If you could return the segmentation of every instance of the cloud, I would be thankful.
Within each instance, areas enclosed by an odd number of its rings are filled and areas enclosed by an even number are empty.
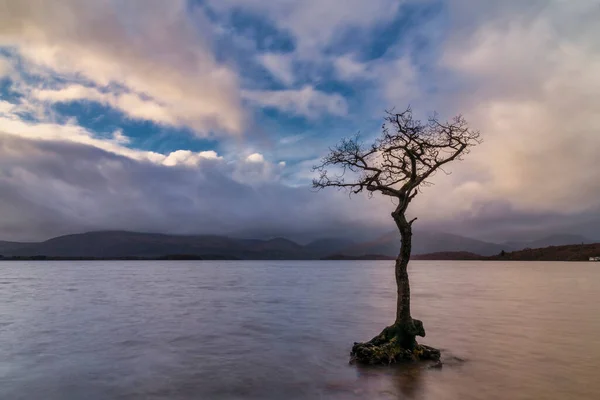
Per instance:
[[[112,141],[118,144],[122,145],[126,145],[130,143],[132,141],[126,136],[125,136],[121,130],[116,130],[118,131],[113,132],[112,139]]]
[[[347,0],[342,4],[336,0],[283,0],[275,2],[267,2],[259,0],[209,0],[208,4],[214,9],[220,12],[231,12],[235,10],[242,10],[268,18],[281,30],[290,32],[296,39],[298,52],[304,57],[309,57],[325,49],[349,29],[358,30],[368,29],[377,24],[392,20],[395,16],[402,2],[395,0],[374,0],[367,2],[360,0]]]
[[[176,118],[171,112],[168,107],[157,101],[145,99],[140,94],[130,93],[119,93],[103,92],[95,88],[73,84],[57,90],[41,90],[37,89],[30,92],[34,99],[50,103],[67,103],[73,101],[92,101],[121,111],[130,118],[145,121],[151,121],[158,124],[173,125],[179,124]]]
[[[5,135],[8,134],[24,138],[36,140],[44,140],[65,141],[89,145],[108,151],[112,153],[119,154],[138,159],[156,159],[157,153],[147,152],[141,152],[127,148],[118,143],[118,140],[103,140],[98,138],[91,132],[74,123],[70,122],[63,125],[51,122],[37,122],[27,121],[21,118],[22,107],[4,101],[0,101],[0,132]]]
[[[282,174],[286,165],[285,162],[273,163],[265,159],[265,156],[259,153],[254,153],[249,155],[245,158],[244,162],[240,162],[233,165],[232,178],[238,182],[245,184],[261,187],[266,184],[273,184],[285,186],[285,183],[281,180]]]
[[[482,6],[470,11],[468,24],[448,37],[439,65],[446,77],[451,76],[455,87],[450,91],[447,82],[438,82],[439,88],[447,90],[438,100],[444,114],[463,112],[473,126],[481,130],[485,142],[462,162],[453,166],[453,176],[438,176],[435,187],[427,188],[415,206],[415,210],[433,220],[483,221],[504,219],[516,221],[526,215],[543,215],[546,219],[556,221],[580,220],[578,216],[592,214],[600,208],[600,171],[597,167],[600,144],[600,119],[596,109],[600,86],[600,79],[597,73],[600,68],[600,29],[596,23],[600,10],[594,1],[581,1],[574,7],[562,2],[538,2],[530,9],[524,9],[521,3],[507,2],[497,14]],[[460,11],[467,3],[454,1],[456,25],[465,18]],[[538,226],[529,226],[534,230],[544,224],[538,219]]]
[[[154,232],[232,234],[243,232],[249,236],[284,234],[290,237],[339,235],[341,228],[351,232],[360,226],[363,233],[376,224],[373,217],[358,213],[361,201],[339,202],[347,196],[334,191],[317,195],[306,188],[292,188],[275,181],[265,181],[256,185],[247,182],[254,172],[261,173],[268,164],[255,162],[245,164],[218,162],[213,154],[205,155],[194,168],[170,167],[161,164],[137,160],[108,152],[89,145],[62,141],[41,141],[0,134],[0,216],[0,238],[22,240],[41,239],[61,234],[101,229],[122,229]],[[238,172],[245,172],[244,180],[238,180],[233,177]],[[348,213],[356,216],[348,219]]]
[[[130,141],[120,130],[114,131],[109,139],[99,137],[92,132],[72,122],[61,124],[50,122],[27,121],[22,119],[20,115],[23,107],[0,100],[0,135],[7,136],[13,136],[25,139],[48,142],[67,142],[85,145],[117,155],[140,161],[146,161],[167,166],[197,166],[201,160],[210,159],[219,160],[223,158],[213,151],[194,152],[187,150],[178,150],[165,155],[155,152],[134,149],[127,147]]]
[[[410,104],[418,106],[429,101],[426,88],[422,87],[420,68],[408,54],[397,55],[392,52],[390,54],[378,59],[367,61],[359,61],[355,55],[347,54],[332,56],[331,60],[336,78],[350,85],[361,88],[361,94],[360,99],[363,103],[363,110],[368,117],[382,118],[382,110],[405,107]]]
[[[417,68],[408,57],[401,57],[384,63],[380,63],[374,66],[373,73],[376,78],[377,84],[387,109],[395,107],[404,107],[407,105],[422,101],[423,94],[422,89],[419,85]]]
[[[383,108],[412,106],[420,117],[437,109],[443,117],[462,112],[486,141],[461,162],[449,167],[453,174],[435,176],[435,186],[426,188],[410,207],[420,226],[494,237],[549,230],[600,235],[596,216],[600,207],[600,170],[597,165],[600,142],[600,119],[597,109],[600,86],[600,11],[595,0],[474,2],[469,0],[448,0],[434,13],[418,13],[421,2],[361,1],[312,0],[267,2],[256,0],[209,0],[196,7],[184,1],[99,0],[89,1],[0,0],[0,46],[13,58],[0,64],[0,76],[10,75],[17,99],[0,99],[0,216],[0,233],[22,237],[39,230],[41,236],[89,229],[118,228],[173,232],[208,230],[258,232],[343,234],[360,226],[388,230],[390,202],[386,199],[366,200],[329,190],[315,195],[307,189],[312,164],[341,136],[360,130],[368,136],[376,135]],[[129,119],[192,128],[198,136],[220,136],[214,151],[195,152],[185,148],[165,153],[131,148],[133,134],[113,120],[114,132],[96,132],[78,125],[76,118],[66,121],[53,115],[53,104],[72,102],[96,102],[120,111]],[[290,49],[265,49],[233,28],[220,36],[235,39],[223,48],[214,45],[212,34],[221,17],[239,16],[241,11],[290,38]],[[372,38],[373,28],[387,36],[385,29],[407,3],[416,11],[398,39],[375,52],[366,52],[390,38]],[[245,129],[247,104],[258,114],[265,110],[256,129],[269,138],[222,141],[225,135],[239,136]],[[201,11],[206,4],[214,11],[209,22]],[[222,60],[235,60],[241,64],[237,70]],[[265,68],[277,82],[264,80]],[[340,94],[319,89],[341,87]],[[77,165],[81,171],[69,171],[67,165]],[[346,41],[349,34],[361,43]],[[300,122],[290,116],[307,117]]]
[[[373,78],[372,74],[369,70],[369,66],[365,63],[360,62],[356,60],[354,56],[345,54],[335,58],[334,57],[333,64],[338,76],[343,80],[353,80],[358,79],[362,80],[364,79]]]
[[[170,153],[162,162],[162,165],[169,166],[185,165],[188,166],[198,166],[202,160],[218,160],[223,159],[214,151],[210,151],[194,152],[187,150],[179,150]]]
[[[285,167],[285,162],[274,163],[269,161],[260,153],[253,153],[247,156],[238,158],[238,154],[234,152],[226,159],[213,150],[196,152],[183,149],[164,154],[156,152],[136,149],[128,147],[130,139],[119,130],[115,131],[108,137],[97,136],[92,132],[78,125],[73,121],[63,124],[51,122],[26,121],[21,118],[22,106],[0,101],[0,136],[24,139],[44,143],[68,143],[82,145],[99,150],[137,162],[146,163],[179,169],[183,168],[193,170],[209,165],[227,165],[229,169],[227,174],[229,179],[248,185],[260,185],[267,182],[272,184],[280,181],[281,175]]]
[[[424,58],[411,43],[418,43],[427,31],[410,32],[380,58],[366,62],[349,52],[332,58],[337,77],[352,84],[369,84],[362,97],[368,114],[392,106],[401,108],[411,104],[419,116],[425,117],[436,109],[446,116],[463,112],[473,127],[481,130],[485,141],[464,162],[451,165],[452,175],[438,174],[434,187],[426,188],[413,205],[412,212],[420,217],[419,224],[457,231],[469,227],[462,233],[484,232],[497,238],[510,232],[541,232],[545,229],[577,231],[579,225],[591,236],[600,236],[600,231],[583,227],[583,222],[600,209],[600,170],[596,167],[600,145],[600,121],[596,108],[600,85],[597,72],[600,68],[600,30],[595,22],[600,16],[600,9],[595,1],[581,1],[575,6],[562,2],[533,1],[527,4],[514,1],[474,5],[471,1],[448,1],[452,28],[443,35],[438,32],[444,21],[426,21],[427,26],[436,25],[427,40],[435,42],[430,48],[438,52]]]
[[[92,89],[86,90],[69,87],[54,93],[45,91],[48,101],[61,97],[98,101],[120,109],[135,118],[147,118],[161,123],[191,127],[199,136],[205,136],[216,130],[238,135],[243,131],[245,116],[240,102],[237,74],[230,68],[217,61],[210,46],[208,24],[198,12],[193,17],[187,15],[187,3],[182,0],[165,2],[154,0],[113,1],[103,0],[88,2],[65,0],[50,3],[42,0],[0,0],[0,45],[16,48],[29,70],[38,72],[45,71],[51,75],[72,80],[83,79],[108,92],[104,94]],[[125,87],[126,93],[110,93],[113,87]]]
[[[257,0],[208,0],[206,3],[213,12],[225,19],[241,12],[259,18],[293,39],[293,50],[282,53],[267,52],[257,55],[258,62],[269,71],[274,78],[288,87],[300,81],[305,83],[322,81],[324,72],[334,66],[340,73],[342,79],[357,78],[361,70],[361,65],[353,62],[350,57],[338,54],[338,49],[350,48],[349,40],[356,41],[363,32],[365,39],[363,45],[369,45],[369,36],[375,28],[381,28],[394,21],[405,1],[391,0],[375,0],[367,2],[360,0],[349,0],[342,3],[338,0],[283,0],[275,2],[268,2]],[[360,46],[359,42],[353,45]]]
[[[264,161],[264,156],[261,154],[257,153],[253,153],[246,158],[246,161],[252,163],[263,163]]]
[[[325,93],[317,90],[313,87],[307,85],[300,89],[281,90],[277,91],[248,91],[244,92],[244,97],[254,103],[263,107],[274,108],[292,114],[300,115],[314,119],[328,114],[340,116],[346,115],[348,111],[348,107],[345,99],[341,95]]]
[[[261,63],[273,76],[286,85],[292,85],[295,81],[295,77],[293,67],[293,59],[291,55],[285,54],[265,53],[267,54],[261,54],[258,58]]]
[[[9,63],[5,58],[0,57],[0,79],[1,79],[9,75],[12,71],[12,67]]]

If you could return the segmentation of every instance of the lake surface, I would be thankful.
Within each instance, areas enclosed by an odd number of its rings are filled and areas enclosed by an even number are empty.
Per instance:
[[[413,316],[424,321],[427,337],[420,342],[441,348],[448,363],[441,369],[405,368],[366,369],[348,365],[348,353],[353,342],[368,340],[394,319],[395,293],[392,262],[337,261],[323,262],[195,262],[0,262],[0,399],[367,399],[600,399],[600,263],[412,262],[410,268],[413,299]]]

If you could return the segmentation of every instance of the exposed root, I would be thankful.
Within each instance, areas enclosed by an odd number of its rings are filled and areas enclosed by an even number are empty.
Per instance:
[[[352,348],[350,363],[354,362],[365,365],[386,365],[405,362],[430,361],[440,361],[440,351],[432,347],[416,344],[415,335],[424,336],[425,334],[421,321],[414,320],[409,323],[401,325],[396,324],[384,329],[382,333],[377,336],[370,341],[365,343],[355,343]]]

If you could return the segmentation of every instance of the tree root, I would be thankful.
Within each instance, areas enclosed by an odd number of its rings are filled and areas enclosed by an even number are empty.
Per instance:
[[[357,363],[365,365],[388,365],[396,363],[424,361],[440,361],[440,351],[432,347],[416,344],[415,335],[424,336],[425,334],[421,321],[414,320],[409,323],[400,325],[396,324],[386,328],[377,336],[370,341],[365,343],[354,343],[351,353],[351,363]]]

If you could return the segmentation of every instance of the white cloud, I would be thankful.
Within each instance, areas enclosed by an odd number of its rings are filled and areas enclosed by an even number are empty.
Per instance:
[[[130,143],[131,142],[130,138],[123,134],[124,133],[120,130],[115,130],[117,131],[113,132],[112,139],[115,143],[122,145],[126,145]]]
[[[348,107],[345,99],[340,94],[331,94],[322,92],[315,89],[311,86],[305,86],[301,89],[295,90],[265,91],[245,91],[243,95],[247,99],[254,103],[264,107],[273,108],[289,113],[305,116],[309,118],[317,118],[328,114],[340,116],[346,115],[348,111]]]
[[[339,77],[344,80],[364,79],[372,77],[372,75],[368,69],[368,64],[359,62],[352,56],[348,54],[333,58],[333,64]]]
[[[571,2],[541,2],[534,12],[523,11],[519,3],[505,4],[501,13],[489,14],[485,8],[479,16],[471,14],[472,30],[459,30],[449,37],[441,66],[462,84],[462,89],[452,91],[452,97],[444,100],[446,112],[463,112],[473,126],[481,130],[484,141],[465,161],[452,167],[454,175],[440,176],[435,187],[426,189],[425,194],[418,202],[418,211],[432,218],[455,218],[458,214],[477,219],[499,209],[492,205],[504,204],[504,216],[517,213],[552,213],[570,215],[597,210],[600,206],[600,170],[598,166],[600,143],[600,117],[597,111],[600,94],[600,27],[596,22],[600,16],[600,9],[594,1],[579,1],[575,8]]]
[[[293,69],[293,59],[291,55],[287,54],[281,54],[267,53],[265,54],[261,54],[258,58],[264,67],[275,77],[283,83],[287,85],[293,84],[295,80],[295,77]]]
[[[118,154],[139,160],[144,159],[156,160],[160,155],[150,152],[140,152],[120,145],[118,141],[98,139],[93,133],[72,122],[63,125],[51,122],[32,122],[23,120],[20,115],[21,107],[4,101],[0,101],[0,132],[24,138],[36,140],[57,141],[65,141],[93,146],[115,154]]]
[[[151,121],[158,124],[177,125],[178,123],[168,107],[154,100],[148,100],[137,94],[131,93],[119,93],[103,92],[95,88],[87,87],[81,85],[73,84],[64,88],[56,90],[41,90],[37,89],[30,92],[33,98],[44,102],[57,103],[81,100],[96,102],[109,106],[123,112],[124,114],[133,119]]]
[[[218,160],[223,159],[214,151],[210,151],[194,152],[187,150],[176,150],[178,151],[171,152],[162,162],[163,165],[168,166],[175,166],[182,165],[194,167],[198,166],[202,160]]]
[[[83,145],[91,149],[96,149],[137,162],[169,167],[179,167],[201,173],[207,168],[213,168],[217,164],[224,168],[229,179],[247,185],[262,185],[266,183],[272,184],[279,181],[285,165],[283,161],[276,164],[267,161],[262,154],[256,152],[238,159],[234,156],[226,160],[214,150],[196,152],[188,150],[177,150],[164,154],[127,147],[130,143],[130,139],[119,130],[112,133],[110,137],[99,137],[92,132],[78,125],[73,121],[66,124],[60,124],[49,122],[25,121],[20,117],[21,107],[4,101],[0,101],[0,138],[16,138],[29,140],[35,148],[35,143],[70,143],[74,145]]]
[[[114,154],[126,157],[134,160],[169,166],[197,167],[202,160],[219,160],[223,158],[214,151],[193,152],[188,150],[178,150],[165,155],[159,153],[134,149],[127,147],[130,141],[120,130],[113,132],[112,137],[107,139],[98,137],[92,132],[72,122],[65,124],[59,124],[51,122],[30,122],[23,120],[20,116],[20,107],[4,101],[0,101],[0,135],[9,135],[36,141],[55,142],[68,142],[90,146]]]
[[[264,154],[258,153],[252,153],[245,158],[244,162],[239,162],[234,164],[234,170],[231,177],[238,182],[245,184],[260,185],[277,183],[286,184],[281,181],[282,173],[286,165],[286,162],[273,163],[265,158]]]
[[[206,32],[198,33],[206,23],[198,14],[193,22],[187,15],[187,2],[180,0],[166,2],[133,0],[83,2],[76,0],[66,0],[51,3],[43,0],[0,0],[0,45],[16,47],[30,69],[43,67],[52,74],[71,79],[85,79],[104,89],[112,83],[126,87],[129,93],[100,95],[93,91],[59,92],[52,95],[79,98],[84,97],[117,107],[135,118],[146,118],[163,123],[192,127],[198,135],[206,135],[216,130],[237,134],[241,133],[245,120],[240,101],[236,74],[226,66],[218,63],[209,47]]]
[[[246,161],[252,163],[262,163],[265,161],[263,155],[259,153],[253,153],[246,158]]]
[[[283,161],[276,163],[269,162],[263,154],[256,152],[238,158],[237,152],[231,152],[226,159],[213,150],[196,152],[182,149],[163,154],[155,152],[136,149],[128,147],[131,141],[122,131],[117,130],[107,137],[102,137],[78,125],[74,120],[65,124],[60,124],[49,121],[26,121],[21,118],[22,106],[0,101],[0,139],[7,138],[13,140],[19,139],[30,141],[32,148],[45,144],[53,146],[57,143],[62,143],[74,145],[82,145],[90,149],[95,149],[139,163],[144,163],[166,167],[176,167],[194,171],[201,174],[217,165],[226,174],[228,179],[249,186],[255,185],[274,184],[280,181],[281,175],[286,165]]]

